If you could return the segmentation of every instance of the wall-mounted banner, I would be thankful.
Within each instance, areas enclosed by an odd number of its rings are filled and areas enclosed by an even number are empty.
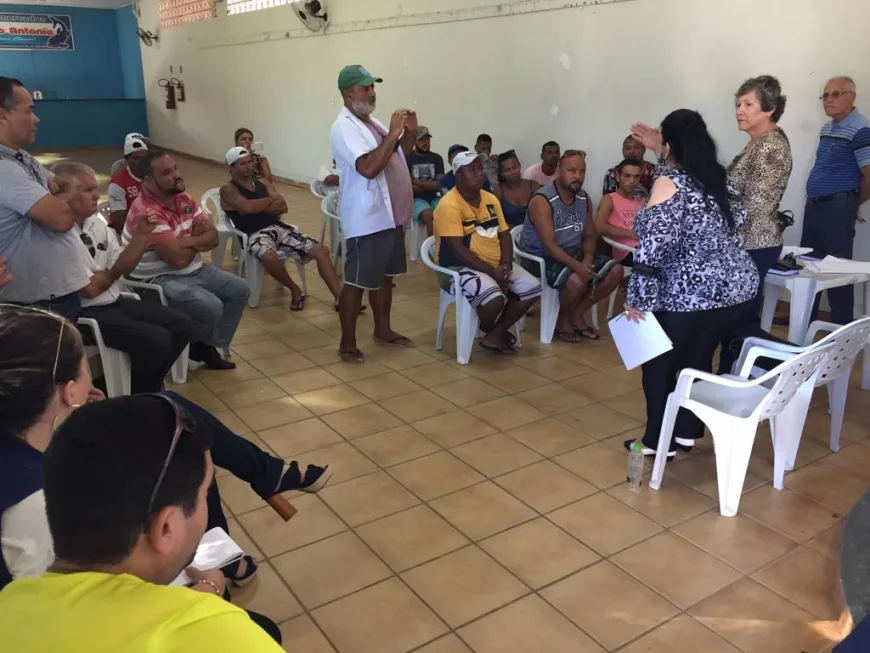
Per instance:
[[[0,13],[0,49],[17,50],[55,50],[70,51],[74,50],[74,43],[71,17],[67,15],[10,13]]]

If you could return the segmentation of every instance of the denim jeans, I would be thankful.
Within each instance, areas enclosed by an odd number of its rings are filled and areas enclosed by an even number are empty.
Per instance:
[[[804,216],[801,246],[813,248],[813,255],[820,258],[830,255],[843,258],[852,258],[855,229],[860,202],[858,191],[831,195],[825,199],[808,198]],[[827,290],[831,321],[838,324],[847,324],[854,320],[854,286],[848,285]],[[816,295],[810,320],[816,319],[821,293]]]
[[[201,342],[207,345],[221,348],[229,345],[239,324],[250,294],[249,286],[244,279],[209,264],[203,264],[201,268],[192,274],[180,275],[162,275],[149,280],[163,288],[170,307],[182,312],[193,320],[195,325],[193,342]]]

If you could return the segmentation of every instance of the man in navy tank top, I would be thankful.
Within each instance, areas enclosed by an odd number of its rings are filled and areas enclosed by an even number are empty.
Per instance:
[[[280,216],[287,212],[287,203],[269,181],[254,178],[254,159],[245,148],[237,146],[227,152],[226,159],[232,180],[220,188],[221,206],[234,227],[248,235],[248,251],[261,261],[267,273],[292,292],[290,310],[303,311],[306,298],[302,290],[291,278],[279,253],[288,258],[306,263],[314,259],[320,275],[335,298],[336,311],[341,284],[331,260],[328,248],[292,226],[281,221]]]

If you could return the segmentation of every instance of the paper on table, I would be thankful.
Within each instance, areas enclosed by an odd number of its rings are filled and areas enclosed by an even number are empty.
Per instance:
[[[630,370],[672,349],[673,344],[664,331],[652,313],[647,312],[644,319],[639,322],[629,321],[623,312],[609,322],[610,333],[627,369]]]
[[[870,262],[864,261],[857,261],[850,259],[845,259],[832,256],[827,256],[820,261],[807,261],[805,264],[806,269],[817,273],[826,274],[849,274],[858,273],[865,274],[870,273]]]
[[[812,247],[789,246],[785,245],[787,246],[783,246],[781,253],[781,258],[791,254],[796,257],[804,255],[809,253],[813,251]]]
[[[197,549],[194,559],[190,565],[203,570],[222,568],[242,558],[244,553],[241,549],[221,527],[215,527],[204,534]],[[169,584],[173,586],[188,585],[193,581],[183,570],[177,578]]]

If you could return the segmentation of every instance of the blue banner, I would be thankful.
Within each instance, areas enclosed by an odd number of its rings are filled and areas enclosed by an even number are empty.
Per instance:
[[[67,15],[0,13],[0,49],[15,50],[48,50],[71,51],[75,49],[74,45],[71,16]]]

